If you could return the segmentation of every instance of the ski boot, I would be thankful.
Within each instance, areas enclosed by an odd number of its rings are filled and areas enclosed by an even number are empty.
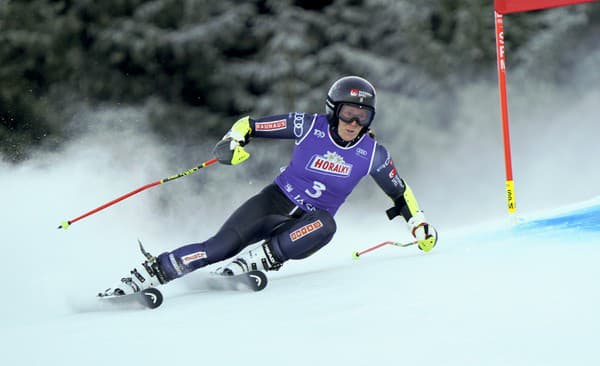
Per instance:
[[[130,272],[130,276],[122,278],[120,283],[116,286],[108,289],[103,292],[98,294],[99,297],[116,296],[122,296],[140,292],[149,288],[158,286],[168,282],[156,258],[145,250],[141,242],[138,240],[140,250],[147,259],[143,262],[142,262],[140,267],[132,269]]]
[[[261,245],[246,252],[240,255],[225,266],[216,269],[215,273],[220,275],[229,276],[233,276],[255,270],[266,271],[279,270],[283,262],[276,258],[271,247],[270,242],[266,241]]]

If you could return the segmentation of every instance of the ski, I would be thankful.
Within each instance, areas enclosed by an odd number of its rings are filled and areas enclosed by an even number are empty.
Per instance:
[[[119,293],[106,291],[102,293],[98,293],[97,297],[103,300],[107,300],[114,303],[120,303],[134,301],[139,303],[147,308],[152,309],[158,308],[163,302],[163,295],[158,289],[151,287],[136,293],[128,294],[121,294]]]
[[[223,275],[212,273],[207,282],[209,290],[224,291],[246,291],[255,292],[263,290],[268,284],[267,276],[261,271],[255,270],[245,273],[232,276]],[[120,290],[115,291],[111,289],[98,293],[97,298],[117,304],[124,303],[137,302],[147,308],[151,309],[155,309],[162,305],[164,299],[162,294],[157,288],[152,287],[130,294],[125,294]]]

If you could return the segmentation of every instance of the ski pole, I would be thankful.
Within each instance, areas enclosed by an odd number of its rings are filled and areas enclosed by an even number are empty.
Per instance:
[[[357,259],[362,255],[380,248],[387,245],[391,245],[401,247],[406,247],[414,245],[418,243],[418,241],[415,241],[406,243],[402,243],[391,241],[386,241],[371,247],[365,249],[361,251],[357,251],[353,252],[353,259]]]
[[[72,224],[80,220],[98,212],[117,203],[138,193],[148,189],[155,186],[166,183],[185,176],[192,174],[200,169],[216,163],[218,161],[217,157],[204,162],[200,165],[180,173],[145,185],[134,190],[100,206],[71,220],[65,221],[61,223],[58,227],[58,229],[66,229]]]

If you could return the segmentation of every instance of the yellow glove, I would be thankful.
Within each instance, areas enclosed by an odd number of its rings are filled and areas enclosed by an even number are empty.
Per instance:
[[[220,163],[228,165],[237,165],[248,159],[250,155],[243,147],[249,140],[249,136],[251,132],[249,117],[247,116],[242,118],[235,123],[223,138],[222,140],[218,142],[213,150],[214,156],[218,159]]]
[[[425,217],[422,211],[418,211],[408,220],[408,224],[412,234],[417,241],[418,247],[425,252],[431,251],[436,245],[438,236],[437,232],[433,226],[425,222]]]
[[[230,138],[225,138],[217,143],[213,151],[213,155],[218,159],[220,163],[228,165],[236,165],[241,163],[249,158],[250,154],[236,141]]]

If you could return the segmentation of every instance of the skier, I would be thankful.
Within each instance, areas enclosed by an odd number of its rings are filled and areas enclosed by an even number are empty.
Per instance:
[[[210,264],[229,259],[234,259],[216,271],[220,274],[235,275],[255,269],[266,271],[277,270],[288,260],[299,260],[308,257],[330,242],[336,231],[335,213],[364,176],[370,175],[395,204],[386,212],[390,220],[401,215],[406,221],[421,250],[429,252],[437,243],[437,232],[427,221],[410,188],[399,175],[388,151],[376,141],[370,127],[376,113],[376,93],[374,87],[365,79],[355,76],[347,76],[336,81],[329,90],[326,101],[326,114],[293,113],[253,119],[247,116],[239,119],[216,145],[213,152],[221,164],[237,165],[250,158],[245,149],[251,138],[295,139],[295,146],[290,163],[275,179],[260,192],[243,203],[229,218],[214,236],[203,242],[186,245],[155,257],[151,256],[110,291],[120,294],[127,294],[163,284]],[[261,245],[240,255],[243,248],[261,241]]]

